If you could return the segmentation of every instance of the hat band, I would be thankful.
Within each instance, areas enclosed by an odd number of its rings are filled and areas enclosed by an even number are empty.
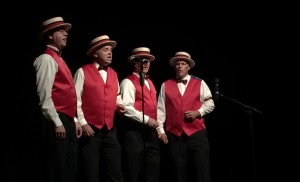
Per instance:
[[[94,46],[98,46],[97,45],[105,43],[110,42],[110,40],[106,39],[98,41],[92,45],[92,47]]]
[[[180,56],[176,56],[176,58],[190,58],[188,56],[182,55],[178,55]]]
[[[139,52],[133,53],[133,56],[138,55],[146,55],[144,54],[150,55],[150,53],[146,51],[141,51]]]
[[[44,27],[44,30],[54,27],[58,25],[64,24],[64,22],[62,21],[58,21],[60,22],[55,22],[48,25]]]

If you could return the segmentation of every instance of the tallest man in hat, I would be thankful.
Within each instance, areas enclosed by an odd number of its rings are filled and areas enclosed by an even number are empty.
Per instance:
[[[42,181],[57,182],[75,182],[76,178],[77,162],[77,153],[78,139],[81,135],[81,126],[74,120],[76,112],[76,93],[73,78],[71,72],[62,57],[61,58],[62,49],[66,46],[68,34],[68,30],[71,28],[71,24],[65,23],[62,17],[55,17],[43,22],[41,26],[42,30],[40,36],[47,44],[45,52],[36,58],[33,64],[36,72],[36,81],[37,93],[39,97],[39,105],[42,111],[45,128],[45,135],[48,144],[45,151],[50,155],[46,155],[47,167],[45,179]]]

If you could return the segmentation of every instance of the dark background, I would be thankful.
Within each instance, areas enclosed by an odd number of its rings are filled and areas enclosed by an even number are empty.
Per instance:
[[[110,66],[118,72],[120,81],[131,73],[130,65],[126,60],[132,49],[141,46],[149,47],[156,58],[152,63],[149,74],[158,92],[162,82],[173,76],[173,70],[169,65],[168,61],[178,51],[189,52],[196,64],[189,73],[205,80],[214,94],[214,79],[219,78],[219,90],[221,94],[242,103],[238,104],[222,97],[217,100],[215,110],[205,118],[208,131],[208,135],[211,145],[211,161],[213,182],[246,182],[254,181],[253,175],[256,174],[256,182],[268,180],[274,175],[269,170],[271,166],[270,148],[273,144],[270,138],[270,120],[265,116],[268,82],[266,71],[269,61],[269,46],[273,44],[266,19],[262,17],[256,17],[241,11],[234,15],[230,14],[219,14],[215,17],[212,11],[209,17],[191,15],[187,12],[164,13],[156,14],[155,18],[143,13],[132,16],[121,14],[102,12],[96,8],[89,11],[71,8],[67,9],[60,8],[52,9],[44,7],[40,9],[29,8],[18,11],[19,19],[14,18],[7,26],[11,31],[9,45],[11,51],[9,64],[10,68],[15,68],[5,88],[11,101],[7,106],[12,114],[5,135],[9,134],[10,138],[6,144],[5,163],[10,181],[40,181],[41,167],[41,134],[39,120],[39,111],[34,78],[33,62],[37,56],[43,52],[45,47],[37,38],[39,31],[39,26],[43,21],[56,16],[61,16],[73,26],[69,32],[67,47],[63,51],[63,57],[73,73],[81,66],[90,61],[86,54],[91,40],[96,37],[105,34],[117,42],[117,46],[113,51],[113,62]],[[168,174],[167,161],[163,160],[162,179],[167,180]],[[263,115],[253,111],[250,116],[243,104],[263,112]],[[249,129],[252,122],[254,130]]]

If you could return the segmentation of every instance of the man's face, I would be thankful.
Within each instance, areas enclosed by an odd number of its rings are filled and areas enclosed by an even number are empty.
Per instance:
[[[61,50],[65,47],[66,47],[68,32],[63,28],[59,28],[61,29],[56,29],[53,33],[48,36],[49,42],[50,40],[49,44],[54,46],[60,50]]]
[[[175,68],[175,70],[177,78],[183,78],[187,75],[189,70],[190,70],[190,66],[186,61],[182,61],[180,60],[178,61],[177,61],[174,68]]]
[[[94,55],[95,60],[101,65],[106,66],[110,65],[112,62],[112,46],[110,45],[106,45],[102,47],[95,52]]]
[[[140,72],[142,68],[142,73],[147,74],[150,68],[150,61],[145,61],[143,62],[135,62],[134,65],[135,63],[134,67],[135,65],[135,70],[136,72]]]

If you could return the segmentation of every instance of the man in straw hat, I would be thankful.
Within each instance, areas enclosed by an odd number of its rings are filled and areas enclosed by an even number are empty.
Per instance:
[[[167,80],[162,83],[158,99],[157,111],[159,124],[158,128],[161,140],[166,144],[168,143],[173,164],[171,165],[173,181],[178,181],[187,182],[187,178],[192,178],[196,182],[210,182],[209,142],[206,134],[206,127],[204,123],[204,116],[212,112],[214,108],[214,104],[211,92],[205,81],[189,74],[189,70],[195,66],[195,62],[191,58],[190,54],[182,51],[176,53],[174,57],[170,59],[169,63],[174,69],[176,73],[176,78]]]
[[[128,61],[133,65],[133,73],[123,80],[120,85],[122,98],[126,108],[125,116],[121,122],[123,131],[122,135],[122,145],[124,143],[126,179],[131,182],[139,182],[143,181],[152,182],[159,182],[160,160],[160,151],[158,134],[156,130],[157,124],[156,103],[157,105],[157,92],[151,80],[146,76],[150,68],[150,63],[156,58],[150,54],[150,49],[146,47],[139,47],[132,50],[132,55],[128,57]]]
[[[36,58],[33,64],[36,72],[36,79],[37,93],[39,97],[39,104],[45,121],[46,129],[46,138],[49,139],[46,151],[50,155],[46,156],[48,161],[47,164],[48,170],[44,171],[48,174],[43,181],[64,182],[75,182],[77,163],[77,155],[78,139],[81,135],[82,130],[79,124],[75,122],[76,106],[76,92],[72,75],[67,65],[61,56],[62,50],[66,46],[68,34],[68,30],[71,28],[71,24],[65,23],[62,17],[54,17],[40,24],[42,29],[39,35],[47,44],[45,52]]]
[[[103,35],[93,39],[90,43],[90,47],[86,54],[92,59],[92,63],[87,64],[78,69],[75,74],[75,84],[77,96],[77,113],[79,122],[83,130],[83,136],[80,140],[80,149],[83,165],[81,168],[83,174],[82,176],[84,182],[97,182],[102,181],[99,174],[104,174],[103,179],[107,178],[107,181],[116,182],[123,182],[123,177],[121,165],[121,147],[118,141],[114,124],[114,117],[115,111],[121,112],[125,112],[125,108],[122,104],[122,100],[119,91],[119,83],[117,73],[109,66],[112,62],[113,55],[112,52],[116,45],[116,41],[110,40],[109,36]]]

